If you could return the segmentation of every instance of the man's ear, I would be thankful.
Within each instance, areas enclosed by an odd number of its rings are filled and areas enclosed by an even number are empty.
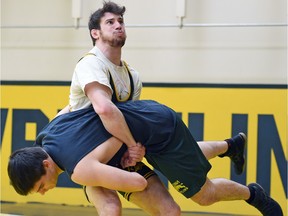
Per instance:
[[[44,161],[43,159],[43,163],[42,161],[44,168],[48,168],[50,165],[50,164],[49,160],[45,159]]]
[[[91,32],[91,36],[96,40],[100,39],[99,38],[99,33],[100,35],[99,30],[95,29],[92,29]]]

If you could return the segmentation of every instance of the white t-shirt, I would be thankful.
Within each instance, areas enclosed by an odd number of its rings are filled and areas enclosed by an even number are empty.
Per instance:
[[[128,72],[126,66],[124,66],[124,62],[122,60],[122,66],[118,66],[109,61],[96,46],[88,52],[95,55],[87,55],[77,63],[73,75],[70,90],[69,102],[71,111],[77,110],[88,107],[92,104],[89,99],[85,94],[84,89],[86,85],[92,82],[97,82],[110,88],[112,93],[113,93],[112,87],[110,85],[110,73],[115,85],[115,93],[117,98],[124,101],[128,99],[131,91],[130,86],[130,80]],[[139,100],[142,87],[142,83],[139,77],[139,73],[132,68],[128,64],[127,66],[132,76],[134,84],[134,92],[132,100]]]

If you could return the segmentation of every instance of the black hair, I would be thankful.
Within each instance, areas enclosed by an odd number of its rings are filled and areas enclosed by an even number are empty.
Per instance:
[[[8,168],[8,174],[10,179],[10,183],[14,188],[18,194],[23,195],[27,195],[33,188],[36,182],[40,180],[40,179],[46,172],[42,161],[48,158],[48,154],[40,147],[24,147],[26,148],[19,149],[12,153],[9,159]]]
[[[126,10],[127,9],[123,6],[120,6],[115,3],[110,1],[108,2],[103,1],[103,7],[99,9],[92,14],[91,14],[88,25],[89,30],[91,39],[92,39],[93,45],[95,47],[96,39],[92,37],[91,32],[92,29],[96,29],[100,30],[101,29],[100,24],[101,19],[104,15],[104,14],[108,12],[114,14],[123,16]]]

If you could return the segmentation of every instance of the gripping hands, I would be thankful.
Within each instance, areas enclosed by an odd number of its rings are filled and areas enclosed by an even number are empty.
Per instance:
[[[127,151],[126,151],[122,157],[121,162],[121,166],[124,168],[131,166],[135,166],[137,162],[143,161],[142,160],[145,155],[145,147],[140,143],[136,143],[136,145],[131,147],[128,147]]]

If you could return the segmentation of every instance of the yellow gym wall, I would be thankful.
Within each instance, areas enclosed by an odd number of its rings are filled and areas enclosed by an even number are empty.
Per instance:
[[[232,130],[237,123],[233,116],[246,117],[246,122],[248,138],[246,175],[244,180],[247,184],[256,181],[267,183],[271,190],[271,194],[281,205],[285,213],[287,204],[287,171],[286,167],[287,163],[287,88],[273,88],[241,87],[237,86],[223,87],[196,87],[146,86],[143,90],[141,99],[153,99],[169,106],[181,114],[184,121],[188,126],[189,114],[203,114],[203,128],[199,128],[203,133],[203,140],[222,140],[231,136]],[[17,194],[9,184],[7,173],[7,163],[12,147],[12,139],[13,129],[13,123],[17,122],[13,117],[13,113],[19,110],[26,111],[24,110],[40,111],[50,120],[56,115],[57,111],[65,106],[68,102],[69,86],[53,85],[17,85],[1,84],[1,124],[2,128],[1,159],[1,201],[18,202],[35,202],[77,205],[90,205],[86,200],[81,188],[70,188],[58,187],[48,192],[44,196],[35,194],[24,197]],[[197,211],[231,213],[256,215],[259,213],[243,201],[223,202],[207,207],[201,207],[181,196],[169,183],[169,190],[175,199],[180,205],[183,211]],[[230,162],[227,158],[217,158],[210,160],[213,166],[208,178],[214,178],[218,177],[231,178]],[[275,143],[271,144],[270,155],[260,155],[258,148],[260,144],[261,137],[265,128],[271,129],[267,135],[275,138]],[[27,121],[25,129],[25,141],[33,141],[37,133],[37,125]],[[263,157],[269,161],[270,167],[263,167],[259,162],[263,161]],[[122,199],[124,208],[137,208],[133,205]],[[260,171],[271,169],[271,172],[259,179],[264,174]],[[272,122],[264,122],[259,119],[272,119]],[[4,109],[7,114],[5,119],[3,114]],[[267,147],[261,145],[262,149]]]
[[[239,1],[223,0],[219,1],[203,0],[199,1],[187,0],[115,0],[116,3],[126,6],[125,20],[127,36],[126,44],[123,48],[122,57],[128,64],[139,72],[142,82],[154,85],[145,85],[141,99],[154,99],[171,107],[181,114],[185,123],[193,129],[192,133],[198,136],[202,134],[204,140],[224,139],[231,136],[237,129],[246,126],[248,136],[247,163],[246,173],[240,176],[240,180],[247,183],[260,181],[271,189],[271,195],[280,202],[286,214],[287,198],[287,0],[245,0]],[[50,120],[68,103],[69,85],[75,65],[80,58],[92,48],[92,44],[87,26],[90,14],[102,6],[102,0],[28,0],[24,1],[14,0],[1,0],[1,113],[1,201],[24,202],[64,203],[74,205],[89,205],[80,188],[58,188],[48,192],[45,196],[35,195],[24,197],[18,196],[9,183],[6,171],[8,158],[11,152],[13,142],[23,138],[24,143],[32,143],[37,133],[37,125],[34,121],[25,123],[25,130],[18,134],[13,133],[17,120],[12,116],[19,111],[37,112]],[[217,204],[209,207],[201,207],[184,198],[168,185],[169,189],[184,211],[203,211],[258,215],[258,211],[239,201]],[[236,178],[230,170],[230,160],[216,158],[211,161],[213,168],[209,174],[210,178],[219,177]],[[81,17],[77,20],[72,16],[73,2],[81,2],[80,6],[75,8]],[[191,127],[196,121],[193,116],[203,116],[201,127]],[[178,8],[184,1],[185,6],[181,24]],[[136,208],[123,199],[123,207]],[[273,142],[266,142],[267,135]]]

